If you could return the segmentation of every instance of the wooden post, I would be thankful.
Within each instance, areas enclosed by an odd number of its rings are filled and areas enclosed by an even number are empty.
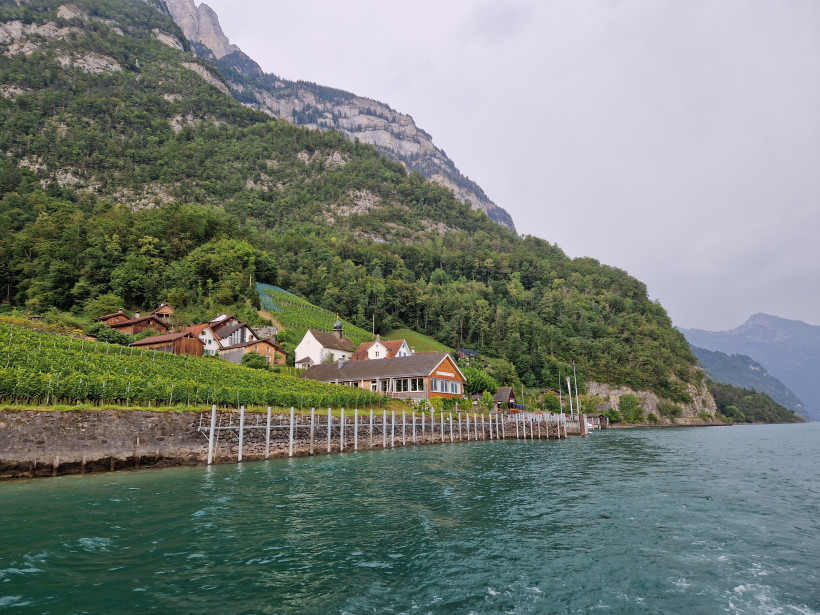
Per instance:
[[[211,465],[213,463],[214,455],[214,440],[215,432],[216,416],[217,408],[216,404],[212,405],[211,420],[209,436],[208,457],[207,461],[207,465]]]
[[[415,445],[417,444],[416,435],[416,418],[415,411],[413,411],[412,414],[412,436],[413,444]]]
[[[271,423],[271,409],[270,405],[267,409],[266,435],[266,440],[265,459],[269,459],[270,449],[270,445]]]
[[[309,447],[309,453],[311,456],[314,455],[314,447],[315,425],[315,408],[311,408],[311,422],[310,426]]]
[[[424,443],[425,427],[425,424],[426,416],[424,412],[422,412],[421,433],[421,441],[423,445]]]
[[[474,412],[473,418],[474,430],[474,436],[476,441],[480,440],[479,439],[478,432],[478,424],[477,413]]]
[[[493,429],[492,412],[490,412],[488,416],[489,430],[489,439],[493,441]]]
[[[445,434],[445,425],[444,414],[442,411],[440,415],[441,425],[441,440],[442,444],[445,443],[446,439]]]
[[[293,456],[294,439],[295,417],[295,410],[292,406],[290,411],[289,446],[289,457]]]
[[[358,451],[358,408],[356,408],[354,412],[354,451]]]
[[[482,440],[488,439],[486,437],[485,417],[482,413],[482,422],[481,420],[482,426]]]
[[[435,414],[433,410],[431,413],[431,437],[430,441],[431,443],[435,443]]]
[[[243,458],[244,428],[245,407],[241,405],[240,410],[239,440],[238,457],[238,462],[241,462]]]
[[[402,446],[406,446],[406,411],[402,411]]]
[[[373,450],[373,442],[374,418],[374,414],[371,406],[370,412],[370,416],[369,429],[370,433],[369,442],[369,448]]]
[[[328,408],[328,413],[327,436],[327,453],[330,454],[331,450],[331,442],[332,420],[332,413],[331,408]]]
[[[542,417],[538,416],[536,418],[538,426],[538,439],[540,440],[542,439],[541,434],[541,418]]]
[[[382,424],[383,429],[382,448],[385,449],[387,443],[386,436],[387,422],[386,409],[384,409],[383,412],[383,426]]]
[[[395,444],[395,411],[392,411],[391,420],[391,448],[394,448]]]
[[[458,417],[458,423],[459,442],[463,441],[463,435],[462,420],[462,416],[459,412]]]
[[[471,440],[470,429],[470,418],[469,413],[466,413],[466,424],[467,440],[469,441]]]
[[[451,442],[452,444],[454,441],[453,424],[453,420],[452,413],[449,413],[450,436]]]
[[[505,418],[502,414],[501,426],[502,424],[502,439],[506,440],[505,429]]]
[[[340,452],[344,450],[345,427],[345,423],[344,408],[341,408],[340,427]]]

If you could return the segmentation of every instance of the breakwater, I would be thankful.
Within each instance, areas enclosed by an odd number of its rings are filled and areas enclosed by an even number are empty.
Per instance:
[[[237,462],[289,456],[314,455],[379,448],[503,439],[542,440],[565,438],[569,435],[582,435],[584,422],[548,413],[502,414],[389,412],[385,410],[352,410],[333,413],[314,410],[309,413],[289,412],[246,412],[242,408],[233,411],[187,412],[157,412],[114,410],[84,411],[0,411],[0,479],[26,478],[145,468]]]

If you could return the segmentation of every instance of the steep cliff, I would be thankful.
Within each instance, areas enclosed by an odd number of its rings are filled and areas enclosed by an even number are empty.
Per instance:
[[[373,145],[387,156],[405,165],[409,170],[418,172],[435,182],[452,190],[459,199],[485,212],[492,220],[514,230],[513,220],[507,211],[493,203],[476,183],[463,175],[443,151],[434,145],[431,135],[418,127],[410,116],[396,111],[383,103],[346,92],[310,83],[288,81],[266,73],[236,46],[229,43],[213,10],[205,4],[195,5],[194,0],[165,0],[172,16],[190,42],[197,55],[216,64],[226,76],[237,99],[242,103],[298,125],[316,129],[337,129],[350,139]]]

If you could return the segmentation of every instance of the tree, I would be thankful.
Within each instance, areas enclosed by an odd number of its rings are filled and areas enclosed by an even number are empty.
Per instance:
[[[471,395],[480,395],[486,391],[493,395],[496,393],[499,385],[495,379],[479,368],[469,367],[462,370],[466,380],[464,388],[465,392]]]

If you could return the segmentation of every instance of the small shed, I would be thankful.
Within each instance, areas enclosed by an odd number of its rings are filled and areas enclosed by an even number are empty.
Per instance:
[[[204,343],[189,331],[182,333],[176,333],[147,337],[132,343],[130,346],[138,348],[148,349],[175,354],[182,354],[194,356],[203,356]]]
[[[149,314],[152,316],[155,316],[159,320],[163,322],[164,324],[169,325],[171,324],[171,318],[175,313],[174,308],[167,303],[163,303]]]
[[[498,409],[508,409],[516,406],[516,399],[512,387],[499,387],[496,393],[493,397],[494,400]]]

